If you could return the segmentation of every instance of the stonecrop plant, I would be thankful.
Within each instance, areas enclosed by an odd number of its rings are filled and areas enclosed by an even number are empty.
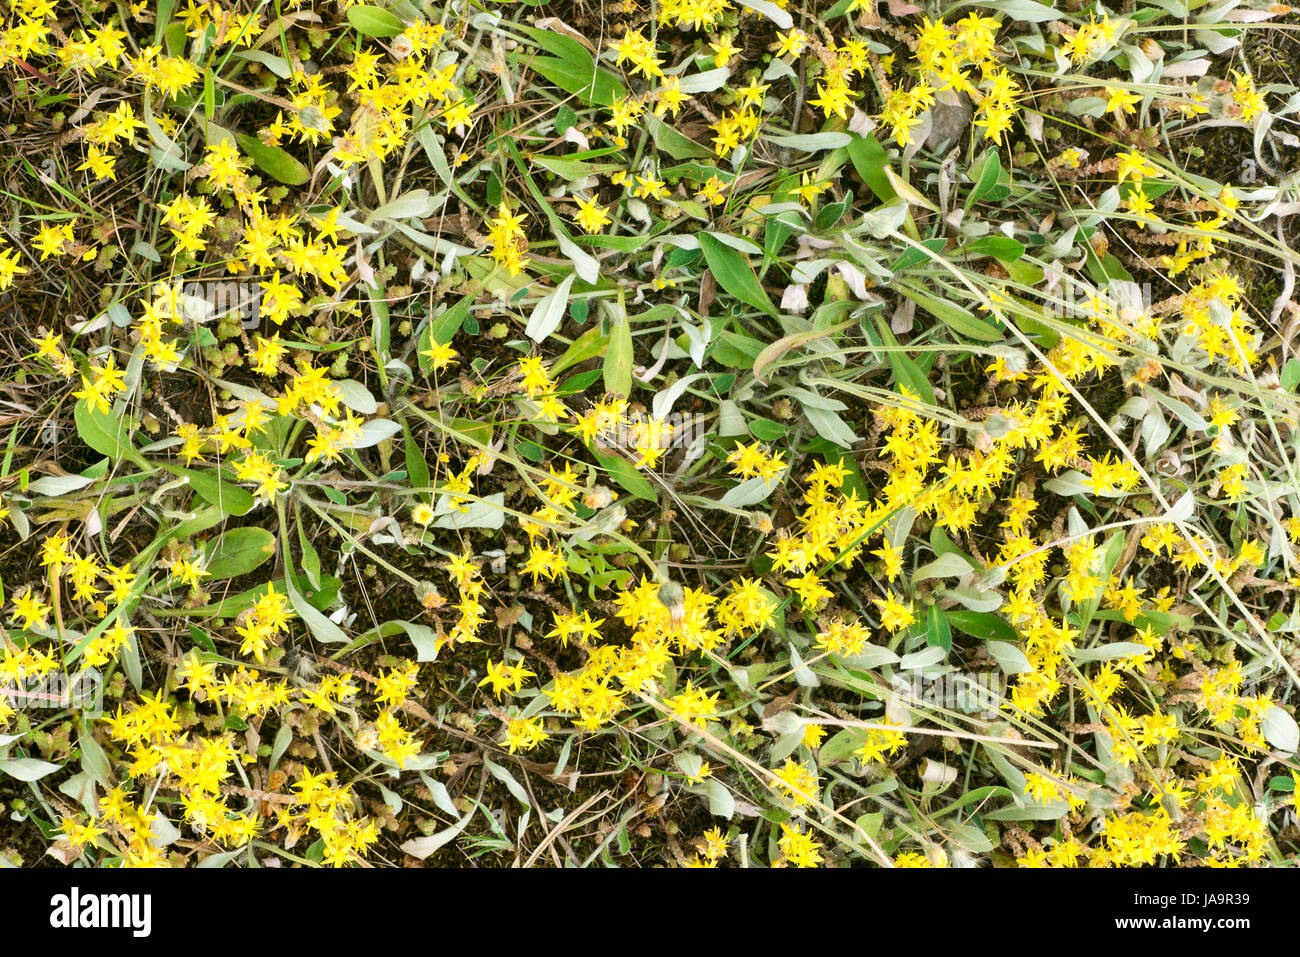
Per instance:
[[[397,866],[979,867],[1295,866],[1300,849],[1300,304],[1295,297],[1300,103],[1295,14],[1267,0],[931,3],[902,0],[569,0],[400,2],[2,0],[0,264],[0,863],[102,867]]]

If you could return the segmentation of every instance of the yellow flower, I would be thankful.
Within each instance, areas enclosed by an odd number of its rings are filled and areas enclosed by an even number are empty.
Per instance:
[[[433,371],[440,371],[446,368],[459,354],[449,343],[434,343],[430,349],[424,350],[421,354],[429,358]]]
[[[0,291],[7,289],[12,285],[14,276],[29,273],[27,268],[19,265],[18,255],[15,251],[7,249],[0,249]]]
[[[1137,223],[1138,228],[1142,230],[1146,229],[1148,217],[1154,219],[1151,215],[1154,205],[1139,185],[1129,195],[1125,201],[1125,205],[1127,210],[1140,218]]]
[[[503,659],[500,663],[489,660],[487,664],[487,676],[479,682],[477,686],[490,685],[493,694],[499,698],[506,692],[514,693],[520,689],[524,680],[529,677],[536,677],[535,673],[520,665],[508,665]]]
[[[802,739],[802,744],[806,747],[813,750],[819,748],[822,741],[828,732],[821,724],[810,723],[805,726]]]
[[[673,714],[698,727],[705,728],[706,720],[717,715],[718,694],[709,695],[693,686],[689,679],[684,689],[678,694],[664,701]]]
[[[887,591],[884,599],[872,599],[880,610],[882,627],[892,633],[911,625],[917,620],[911,603],[901,603],[891,591]]]
[[[696,195],[713,205],[720,205],[725,202],[724,192],[727,184],[713,174],[703,185]]]
[[[689,95],[680,89],[680,79],[675,76],[663,77],[660,88],[655,95],[657,102],[654,113],[658,116],[662,116],[666,113],[670,116],[675,116],[683,104],[689,99]]]
[[[734,55],[740,51],[731,44],[731,34],[725,34],[717,42],[712,42],[708,45],[714,52],[715,67],[725,67]]]
[[[822,846],[809,834],[803,833],[788,823],[781,823],[782,837],[778,840],[778,845],[785,860],[797,867],[804,868],[815,867],[824,862],[820,852]]]
[[[1108,86],[1104,88],[1107,95],[1106,112],[1118,111],[1124,114],[1130,114],[1136,112],[1136,105],[1140,103],[1143,98],[1142,94],[1131,92],[1121,87],[1112,87]]]
[[[281,343],[278,333],[268,340],[260,335],[255,336],[255,343],[251,356],[254,370],[263,375],[274,375],[278,370],[280,362],[287,352],[287,348]]]
[[[93,844],[97,837],[105,833],[105,829],[95,827],[93,823],[80,824],[70,817],[64,817],[61,823],[61,829],[64,835],[74,850],[81,851],[85,846]]]
[[[45,628],[46,619],[52,607],[41,602],[31,590],[14,600],[13,616],[23,619],[23,628],[30,629],[36,627]]]
[[[76,167],[76,171],[83,171],[88,170],[93,173],[95,180],[105,179],[116,180],[116,175],[114,170],[116,159],[112,154],[107,153],[98,145],[92,144],[88,147],[85,161],[80,165]]]
[[[508,200],[503,199],[498,208],[498,216],[490,220],[489,242],[491,246],[491,255],[495,262],[506,266],[511,276],[521,272],[526,261],[524,253],[527,243],[523,227],[528,215],[521,213],[513,213]]]
[[[1030,772],[1025,775],[1026,784],[1025,789],[1025,795],[1040,804],[1046,804],[1059,799],[1061,795],[1060,788],[1056,781],[1051,778],[1035,772]]]
[[[803,173],[801,180],[801,185],[793,189],[805,204],[812,205],[818,195],[830,187],[829,181],[816,182],[811,171]]]
[[[574,215],[574,219],[586,233],[593,234],[598,232],[612,221],[607,213],[607,209],[598,205],[595,197],[578,201],[578,208]]]
[[[708,860],[715,862],[725,856],[730,843],[729,839],[716,826],[703,833],[701,841],[696,845],[703,857]]]
[[[688,782],[692,784],[698,784],[713,774],[713,770],[708,761],[701,761],[699,768],[695,773],[686,775]]]
[[[753,79],[748,86],[739,88],[735,92],[739,103],[742,107],[753,106],[761,109],[764,101],[764,96],[771,84],[760,84],[757,79]]]
[[[40,259],[44,261],[52,255],[63,255],[73,242],[75,219],[71,221],[58,226],[42,225],[33,244],[41,253]]]
[[[210,574],[196,562],[187,559],[176,561],[170,570],[171,577],[196,589],[200,579]]]
[[[796,27],[783,34],[778,34],[778,48],[776,53],[778,57],[787,55],[798,57],[808,45],[809,39],[808,35]]]
[[[1135,149],[1122,154],[1118,157],[1117,176],[1118,182],[1122,183],[1129,178],[1140,184],[1145,177],[1159,175],[1159,170],[1148,162],[1144,155]]]
[[[1267,105],[1262,96],[1256,91],[1253,78],[1248,74],[1240,73],[1234,70],[1232,74],[1234,80],[1232,88],[1232,97],[1234,102],[1240,109],[1241,120],[1249,121],[1267,110]]]
[[[506,740],[509,753],[532,750],[549,737],[542,725],[542,718],[538,716],[531,718],[514,718],[509,720],[506,725]]]
[[[819,778],[813,769],[788,757],[783,767],[773,772],[776,779],[775,784],[789,796],[795,807],[801,807],[810,803],[817,799],[818,794]]]

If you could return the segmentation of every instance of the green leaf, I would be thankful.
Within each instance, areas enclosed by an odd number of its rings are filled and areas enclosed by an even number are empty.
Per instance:
[[[1280,706],[1274,704],[1265,714],[1261,724],[1261,730],[1264,736],[1273,747],[1288,754],[1292,754],[1300,748],[1300,730],[1295,719]]]
[[[300,562],[309,583],[314,591],[319,591],[321,586],[321,568],[319,555],[311,542],[306,535],[303,528],[300,513],[295,513],[301,557]]]
[[[770,0],[736,0],[739,4],[761,14],[777,26],[778,30],[789,30],[793,25],[793,18],[791,13]]]
[[[1022,257],[1025,251],[1024,245],[1013,238],[1002,236],[986,236],[977,239],[961,247],[956,251],[956,255],[963,255],[968,257],[991,256],[1005,263],[1013,262]]]
[[[897,195],[884,171],[888,164],[888,158],[881,144],[871,133],[864,136],[854,136],[847,147],[849,157],[859,175],[876,196],[883,202],[889,202]]]
[[[454,509],[438,516],[432,523],[432,528],[454,529],[479,528],[498,530],[503,527],[505,515],[504,510],[504,493],[497,492],[486,496],[480,501],[470,503],[464,512]]]
[[[78,746],[81,752],[81,765],[83,769],[91,774],[97,782],[103,783],[110,781],[111,767],[107,754],[95,739],[90,726],[92,722],[88,719],[83,719],[78,732]]]
[[[205,120],[210,121],[213,119],[215,111],[215,95],[213,74],[211,68],[207,67],[204,71],[203,97]]]
[[[19,758],[15,759],[0,760],[0,773],[25,782],[32,782],[61,769],[60,765],[32,758]]]
[[[391,12],[376,6],[363,5],[351,7],[347,11],[347,18],[352,27],[365,36],[387,38],[400,34],[405,28],[401,19]]]
[[[1105,278],[1109,280],[1129,282],[1135,282],[1134,278],[1115,255],[1109,253],[1100,260]]]
[[[1297,386],[1300,386],[1300,359],[1293,358],[1288,360],[1284,366],[1280,375],[1280,382],[1283,388],[1293,394],[1297,392]]]
[[[470,293],[424,325],[421,331],[417,356],[420,369],[426,374],[432,371],[432,361],[425,353],[431,350],[434,345],[446,345],[454,338],[469,315],[469,308],[478,293]]]
[[[892,167],[885,166],[884,173],[895,193],[905,204],[915,205],[936,213],[940,210],[922,193],[901,176],[893,171]]]
[[[275,536],[267,530],[259,527],[243,527],[228,530],[204,545],[205,567],[211,579],[231,578],[246,574],[262,564],[274,554],[276,546]]]
[[[691,792],[707,798],[710,814],[714,816],[729,819],[735,814],[735,802],[733,796],[721,782],[713,778],[709,778],[690,788]]]
[[[945,653],[951,651],[952,633],[945,615],[937,606],[932,604],[928,607],[925,629],[926,642],[929,646],[942,648]]]
[[[265,67],[281,79],[286,79],[291,75],[292,71],[288,63],[283,57],[262,50],[237,50],[232,55],[237,58],[258,63]]]
[[[525,327],[525,334],[539,344],[546,340],[555,330],[564,318],[569,299],[569,293],[577,274],[571,273],[537,303]]]
[[[1028,673],[1034,669],[1024,653],[1017,644],[1005,641],[990,641],[985,644],[989,652],[1004,673],[1009,674],[1015,674]]]
[[[974,203],[991,194],[996,187],[1001,174],[1000,158],[996,149],[990,149],[972,176],[974,184],[964,206],[969,210]]]
[[[736,298],[775,317],[779,315],[746,256],[709,233],[700,233],[698,238],[707,263],[721,287]]]
[[[1061,13],[1053,6],[1046,5],[1035,0],[982,0],[981,5],[998,11],[1017,21],[1036,23],[1057,19]]]
[[[620,168],[617,163],[596,163],[577,161],[565,158],[534,155],[528,158],[530,163],[535,164],[567,181],[572,182],[592,175],[607,174]]]
[[[1002,333],[988,322],[978,318],[968,310],[953,303],[914,289],[901,283],[895,283],[894,288],[903,295],[910,299],[960,334],[969,338],[987,342],[1000,341],[1003,337]]]
[[[143,673],[139,650],[139,639],[138,635],[132,635],[123,648],[119,655],[119,660],[131,684],[138,693],[143,687]]]
[[[1083,662],[1111,660],[1145,654],[1150,650],[1145,645],[1135,642],[1117,641],[1090,648],[1072,649],[1069,656],[1075,660]]]
[[[177,475],[186,477],[198,497],[209,504],[221,509],[226,515],[239,516],[246,514],[253,507],[254,497],[250,492],[234,484],[224,481],[216,471],[208,470],[200,471],[170,466],[168,470]]]
[[[712,151],[685,136],[671,126],[651,114],[646,114],[642,121],[647,127],[657,148],[677,160],[712,157]]]
[[[235,135],[241,148],[252,160],[257,167],[279,182],[289,185],[302,185],[310,180],[310,172],[303,164],[280,147],[264,144],[254,136],[240,133]]]
[[[424,663],[436,660],[438,649],[438,642],[437,635],[431,627],[403,620],[396,620],[388,624],[396,625],[406,632],[417,652],[417,662]]]
[[[405,461],[410,485],[413,488],[427,488],[430,483],[430,471],[422,450],[414,438],[409,428],[403,424]]]
[[[350,639],[342,629],[309,603],[298,590],[294,584],[291,576],[286,576],[284,580],[291,605],[316,639],[326,643],[339,644],[349,643]]]
[[[654,487],[636,468],[632,463],[617,455],[592,451],[594,456],[600,464],[619,485],[636,497],[655,503],[657,498]]]
[[[765,133],[764,138],[778,147],[811,153],[820,151],[833,150],[847,147],[852,141],[852,134],[839,131],[825,131],[816,133],[786,135],[770,133]]]
[[[803,414],[819,437],[844,449],[850,449],[858,439],[851,426],[847,423],[835,412],[828,409],[807,405],[803,409]]]
[[[932,406],[937,404],[932,388],[926,375],[913,359],[904,352],[898,350],[898,343],[887,322],[882,317],[876,316],[876,325],[884,344],[892,349],[886,353],[896,383],[906,386],[914,392],[922,403]]]
[[[164,40],[169,55],[181,57],[185,56],[187,35],[186,25],[181,22],[168,24],[164,31]]]
[[[126,416],[116,416],[103,412],[83,399],[77,402],[74,412],[74,419],[78,433],[84,443],[92,449],[115,460],[127,458],[144,465],[144,459],[131,443],[127,428]]]
[[[632,387],[632,369],[633,347],[630,326],[625,312],[620,308],[611,319],[609,336],[610,340],[603,364],[603,376],[606,392],[626,398],[630,396]]]
[[[825,765],[835,764],[851,759],[855,751],[865,743],[868,732],[863,729],[855,728],[845,728],[840,731],[824,742],[818,752],[819,762]]]
[[[198,626],[192,624],[188,626],[190,635],[195,641],[197,646],[212,654],[218,654],[217,650],[210,636]]]
[[[1105,547],[1101,572],[1102,581],[1108,581],[1111,574],[1123,551],[1124,543],[1124,536],[1122,532],[1114,532],[1108,538]],[[1096,614],[1103,595],[1102,589],[1097,589],[1095,595],[1079,604],[1080,628],[1085,631]]]
[[[915,247],[908,247],[890,268],[892,272],[898,273],[914,266],[929,262],[930,258],[923,250],[927,250],[936,254],[942,251],[948,241],[942,237],[938,237],[921,241],[920,245],[925,249],[919,249]]]
[[[1290,776],[1276,775],[1269,779],[1266,790],[1288,793],[1294,793],[1295,789],[1295,782]]]
[[[749,430],[754,437],[766,442],[776,441],[784,436],[789,431],[787,427],[767,418],[757,417],[748,422]]]
[[[1017,642],[1018,636],[1011,625],[995,614],[955,609],[946,613],[949,624],[965,634],[978,639]]]
[[[735,508],[746,508],[768,499],[780,484],[781,474],[776,479],[771,481],[764,477],[758,476],[744,480],[726,491],[719,501],[720,505]]]
[[[469,294],[460,300],[441,315],[434,319],[430,324],[430,336],[433,342],[442,345],[447,345],[459,331],[464,322],[468,318],[469,308],[476,294]]]
[[[938,555],[935,559],[918,569],[913,573],[911,581],[915,583],[935,578],[960,577],[970,573],[974,567],[970,559],[960,552],[946,552]]]
[[[554,32],[520,26],[520,30],[530,36],[537,45],[554,55],[533,57],[525,61],[532,69],[557,86],[591,105],[609,106],[615,98],[626,96],[626,88],[611,72],[597,68],[593,55],[582,44],[571,38]]]
[[[209,121],[206,125],[205,134],[205,142],[210,149],[219,145],[224,141],[228,141],[232,147],[237,146],[237,139],[233,133],[214,122]]]
[[[171,18],[177,0],[157,0],[154,12],[155,22],[154,45],[158,45],[162,41],[164,32]]]
[[[1069,810],[1069,805],[1065,800],[1051,802],[1045,805],[1033,804],[1022,807],[1010,806],[983,813],[982,817],[986,820],[995,821],[1024,821],[1028,820],[1037,821],[1056,820],[1062,818]]]
[[[602,332],[597,324],[580,335],[551,367],[550,371],[553,376],[570,367],[598,356],[606,351],[609,344],[610,336]]]
[[[29,494],[53,498],[58,498],[71,493],[92,484],[96,479],[82,475],[69,475],[67,476],[46,476],[31,482],[27,486],[26,490]]]

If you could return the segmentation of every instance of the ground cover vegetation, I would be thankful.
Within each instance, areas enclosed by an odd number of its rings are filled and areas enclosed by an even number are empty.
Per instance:
[[[1262,0],[1120,0],[1110,3],[710,0],[336,3],[5,0],[0,32],[0,516],[0,859],[17,866],[503,866],[966,867],[1293,866],[1297,854],[1300,487],[1295,226],[1299,203],[1295,16]]]

